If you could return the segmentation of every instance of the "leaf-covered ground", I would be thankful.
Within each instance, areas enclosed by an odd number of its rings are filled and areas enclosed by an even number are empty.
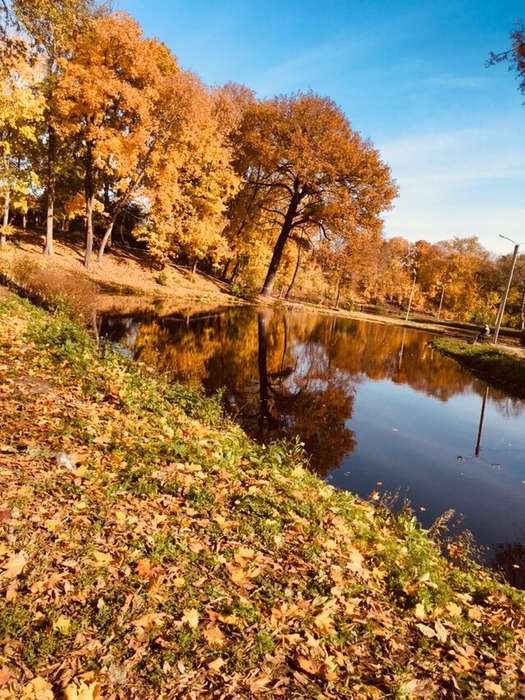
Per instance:
[[[470,344],[456,339],[436,338],[433,342],[434,347],[444,354],[454,359],[491,385],[504,390],[515,396],[525,398],[525,357],[521,356],[518,351],[514,353],[502,349],[489,343],[482,343]]]
[[[409,515],[394,517],[382,508],[334,490],[303,468],[299,450],[258,446],[221,416],[218,405],[109,354],[101,358],[93,342],[61,313],[52,317],[6,293],[0,300],[0,364],[2,432],[0,439],[0,698],[50,699],[293,698],[517,698],[525,693],[525,608],[523,594],[497,583],[490,574],[472,565],[460,569],[442,558],[438,549]]]

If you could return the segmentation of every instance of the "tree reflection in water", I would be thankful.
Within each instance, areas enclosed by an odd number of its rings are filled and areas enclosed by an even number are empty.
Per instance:
[[[118,343],[134,358],[156,367],[174,379],[203,387],[208,394],[223,388],[226,409],[251,435],[264,442],[285,438],[302,440],[313,468],[323,477],[336,472],[363,439],[362,407],[360,428],[355,435],[355,402],[374,386],[381,387],[377,408],[378,420],[384,420],[384,402],[393,401],[387,417],[392,423],[408,416],[398,403],[407,393],[395,394],[395,387],[410,387],[420,399],[413,398],[409,410],[416,411],[411,421],[412,435],[405,431],[402,442],[374,446],[374,425],[366,436],[365,468],[374,472],[387,463],[400,465],[399,486],[421,487],[422,469],[429,468],[424,497],[432,498],[431,478],[439,478],[439,454],[424,452],[424,441],[415,457],[413,443],[424,440],[417,432],[426,430],[429,449],[448,448],[448,434],[457,422],[449,410],[427,413],[428,396],[439,404],[464,396],[472,414],[472,435],[463,436],[461,449],[467,451],[471,444],[472,454],[463,459],[464,467],[448,472],[452,489],[461,469],[472,467],[467,477],[489,482],[482,470],[494,460],[483,459],[480,411],[487,403],[486,386],[454,362],[432,350],[427,334],[397,327],[305,313],[238,308],[186,317],[176,316],[158,318],[153,316],[105,317],[100,330],[101,336]],[[492,547],[495,558],[513,580],[524,576],[513,564],[524,565],[522,544]],[[491,389],[489,403],[503,419],[514,420],[523,413],[523,404]],[[435,500],[443,512],[450,507],[442,483],[435,482],[442,490]],[[371,490],[369,482],[353,483],[349,485],[365,496]],[[439,423],[429,430],[429,422],[437,419]],[[397,450],[394,458],[387,450]],[[469,490],[468,482],[459,488]],[[457,463],[457,451],[451,461]]]

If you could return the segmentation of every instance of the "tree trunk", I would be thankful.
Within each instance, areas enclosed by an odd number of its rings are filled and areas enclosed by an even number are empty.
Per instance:
[[[289,296],[296,280],[300,264],[301,252],[301,246],[297,243],[297,258],[295,267],[293,275],[290,283],[285,295],[285,297],[287,300]]]
[[[293,221],[297,211],[300,201],[299,193],[296,192],[292,197],[278,238],[274,248],[272,256],[263,287],[261,293],[264,296],[270,296],[272,292],[275,278],[279,268],[285,246],[293,227]]]
[[[198,262],[199,261],[195,260],[192,269],[192,276],[194,277],[197,271],[197,268]]]
[[[238,259],[237,258],[234,268],[230,281],[230,284],[234,284],[238,274],[240,265],[240,260]]]
[[[10,202],[10,192],[8,189],[5,193],[4,210],[3,215],[2,230],[0,236],[0,245],[1,247],[5,246],[6,242],[6,232],[5,232],[9,222]]]
[[[28,215],[24,214],[22,216],[22,226],[23,230],[26,230],[27,226],[27,216]]]
[[[47,207],[46,214],[46,239],[45,243],[44,254],[49,255],[53,255],[54,251],[54,212],[55,190],[55,172],[56,150],[56,135],[53,128],[49,126],[48,133],[47,174],[46,193]]]
[[[115,223],[113,219],[112,219],[105,232],[99,248],[98,255],[98,262],[101,263],[107,244],[109,247],[109,241],[111,240],[113,228]]]
[[[86,246],[84,263],[87,270],[91,269],[91,263],[92,259],[94,235],[93,230],[93,217],[94,199],[94,195],[86,196]]]
[[[339,308],[339,304],[341,287],[341,276],[339,275],[337,279],[336,297],[335,306],[337,310]]]
[[[525,330],[525,289],[524,287],[523,293],[521,307],[520,313],[521,321],[521,331]]]
[[[105,248],[111,249],[112,243],[112,232],[114,227],[116,215],[115,214],[111,217],[111,221],[106,230],[103,241],[105,247],[100,246],[98,256],[98,260],[100,264],[102,258]],[[109,183],[105,181],[104,186],[104,211],[108,215],[111,207],[109,192]],[[109,229],[109,236],[108,234]]]
[[[445,291],[445,287],[443,284],[441,294],[438,312],[437,317],[438,321],[440,319],[443,305]]]
[[[221,275],[221,279],[224,281],[226,281],[229,268],[231,263],[231,259],[228,259],[225,264]]]
[[[84,262],[86,269],[90,270],[92,257],[94,236],[93,227],[93,213],[95,196],[94,189],[93,172],[92,145],[88,142],[87,146],[86,161],[85,187],[86,207],[86,243],[85,258]]]

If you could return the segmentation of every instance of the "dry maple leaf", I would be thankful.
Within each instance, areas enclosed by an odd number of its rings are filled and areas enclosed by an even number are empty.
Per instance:
[[[425,606],[421,603],[417,603],[414,610],[414,616],[418,619],[422,620],[426,618]]]
[[[182,619],[182,622],[188,624],[189,627],[193,629],[197,628],[199,624],[199,614],[196,609],[192,608],[193,609],[185,609]]]
[[[476,621],[478,621],[482,618],[482,614],[479,608],[477,607],[470,607],[468,611],[468,615],[469,619]]]
[[[71,620],[64,615],[60,615],[53,623],[53,630],[58,631],[63,634],[67,634],[71,627]]]
[[[136,567],[137,573],[140,578],[150,578],[153,574],[153,568],[150,560],[146,558],[142,558],[144,559],[139,559],[136,563]]]
[[[504,691],[501,686],[488,679],[486,679],[483,684],[483,688],[487,691],[498,697],[504,696]]]
[[[112,558],[110,554],[96,550],[93,554],[94,561],[92,563],[95,567],[103,568],[111,564]]]
[[[328,634],[332,632],[333,626],[333,622],[330,610],[325,609],[313,619],[316,626],[322,634]]]
[[[245,570],[239,566],[228,564],[227,563],[226,567],[230,577],[233,582],[238,585],[244,587],[248,587],[249,583],[249,578]]]
[[[208,668],[214,672],[218,673],[222,667],[225,663],[225,661],[221,658],[223,657],[218,657],[213,661],[209,663],[208,664]]]
[[[7,666],[3,666],[0,670],[0,686],[5,685],[10,679],[12,675],[11,671],[10,670]]]
[[[9,579],[16,578],[22,571],[27,563],[27,557],[25,552],[21,551],[17,553],[10,556],[9,559],[1,566],[4,570],[2,574],[1,573],[1,578],[5,578]]]
[[[428,638],[432,638],[436,636],[435,630],[425,624],[419,623],[416,626],[423,635]]]
[[[436,619],[434,626],[437,636],[440,642],[445,643],[447,639],[448,635],[448,631],[447,630],[443,625],[442,623],[437,620]]]
[[[320,667],[319,663],[315,661],[304,656],[300,655],[297,659],[298,664],[301,669],[312,675],[316,675],[320,672]]]
[[[453,602],[449,602],[446,606],[447,609],[450,614],[451,615],[455,617],[460,616],[462,613],[462,608],[455,603]]]
[[[141,616],[132,622],[133,625],[141,629],[146,632],[156,626],[160,626],[163,624],[165,615],[161,613],[150,613]]]
[[[262,675],[250,681],[249,687],[252,694],[255,695],[266,690],[266,688],[272,680],[271,676],[266,675]]]
[[[67,686],[64,692],[65,700],[96,700],[101,697],[100,692],[100,687],[97,681],[88,685],[82,681],[78,687],[72,683]]]
[[[225,639],[224,635],[218,625],[214,625],[204,630],[203,634],[207,642],[211,646],[221,647],[224,645]]]
[[[350,551],[349,556],[350,559],[348,567],[350,570],[356,573],[362,573],[363,569],[363,565],[364,559],[362,554],[356,549],[352,548]]]
[[[41,677],[36,677],[28,682],[25,686],[22,693],[21,700],[54,700],[54,695],[51,684]]]

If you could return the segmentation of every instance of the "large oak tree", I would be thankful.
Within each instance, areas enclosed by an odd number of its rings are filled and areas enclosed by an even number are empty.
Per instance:
[[[261,102],[246,110],[239,134],[239,165],[246,187],[266,194],[260,211],[266,218],[278,225],[278,233],[262,290],[263,295],[270,295],[286,244],[297,227],[316,226],[324,236],[351,236],[353,232],[377,226],[381,213],[390,206],[396,191],[388,166],[383,163],[373,146],[352,129],[343,113],[331,100],[312,94],[297,94]]]

